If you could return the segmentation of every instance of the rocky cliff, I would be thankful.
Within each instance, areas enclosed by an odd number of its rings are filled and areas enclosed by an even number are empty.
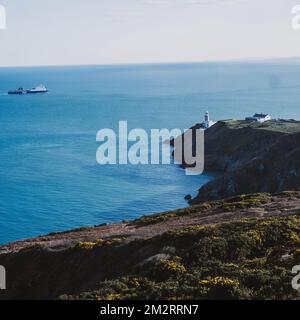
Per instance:
[[[191,203],[197,203],[206,200],[218,199],[231,196],[256,192],[269,192],[274,193],[286,190],[298,190],[300,186],[300,122],[292,120],[286,120],[270,121],[262,124],[245,121],[233,121],[229,120],[220,122],[205,131],[205,170],[219,173],[218,178],[208,183],[201,188],[197,197]],[[198,129],[195,125],[194,129]]]

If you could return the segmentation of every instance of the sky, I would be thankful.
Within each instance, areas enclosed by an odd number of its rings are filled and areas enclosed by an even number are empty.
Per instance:
[[[7,29],[0,31],[0,66],[64,65],[178,62],[210,61],[255,58],[268,58],[300,56],[300,30],[294,30],[291,25],[293,5],[300,5],[300,0],[25,0],[0,0],[0,4],[6,9]]]

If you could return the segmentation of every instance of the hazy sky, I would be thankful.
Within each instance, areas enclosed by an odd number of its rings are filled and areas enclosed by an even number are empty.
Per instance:
[[[222,60],[255,57],[277,57],[300,56],[300,30],[293,30],[291,26],[291,10],[294,5],[300,4],[300,0],[0,0],[0,4],[7,8],[7,31],[0,30],[0,66],[20,65],[96,64],[119,63],[161,62]]]

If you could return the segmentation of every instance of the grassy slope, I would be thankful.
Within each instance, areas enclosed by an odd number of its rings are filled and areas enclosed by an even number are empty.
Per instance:
[[[291,134],[295,133],[300,132],[300,121],[290,120],[272,121],[268,121],[264,123],[260,123],[256,122],[241,120],[226,120],[222,122],[229,128],[234,129],[249,128],[269,131],[282,133],[287,134]]]
[[[291,289],[291,269],[300,260],[300,217],[291,216],[287,218],[278,217],[261,220],[250,220],[207,226],[197,226],[176,230],[154,239],[140,241],[135,249],[151,248],[151,258],[143,257],[142,261],[137,260],[130,271],[125,271],[118,277],[98,283],[96,289],[76,295],[62,295],[61,299],[189,299],[294,299],[299,298],[297,291]],[[98,251],[98,244],[92,247],[81,245],[81,250]]]
[[[2,298],[41,298],[82,299],[211,299],[299,299],[298,293],[291,286],[291,270],[294,265],[300,263],[300,192],[286,192],[275,197],[268,194],[258,194],[251,196],[243,196],[211,202],[185,209],[139,219],[130,223],[138,236],[129,238],[127,234],[99,239],[96,235],[88,241],[80,241],[75,245],[59,248],[48,247],[37,245],[24,248],[17,253],[12,252],[0,255],[0,264],[5,265],[10,272],[9,291],[2,293]],[[141,237],[141,230],[150,230],[169,225],[158,235]],[[204,214],[215,217],[214,222],[204,224],[202,219]],[[71,233],[49,236],[49,245],[55,237],[75,236]],[[227,223],[219,216],[229,216]],[[182,221],[190,221],[186,226],[182,225]]]

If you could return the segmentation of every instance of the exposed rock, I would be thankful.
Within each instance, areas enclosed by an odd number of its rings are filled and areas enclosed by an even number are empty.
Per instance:
[[[298,178],[300,174],[300,122],[296,121],[269,121],[261,124],[253,122],[243,121],[233,121],[229,120],[219,122],[205,131],[205,171],[210,172],[219,172],[220,174],[218,178],[208,183],[201,188],[198,195],[192,202],[197,203],[207,200],[219,199],[244,193],[265,192],[275,193],[285,190],[298,190],[300,187],[300,179]],[[198,130],[198,124],[192,128]]]

